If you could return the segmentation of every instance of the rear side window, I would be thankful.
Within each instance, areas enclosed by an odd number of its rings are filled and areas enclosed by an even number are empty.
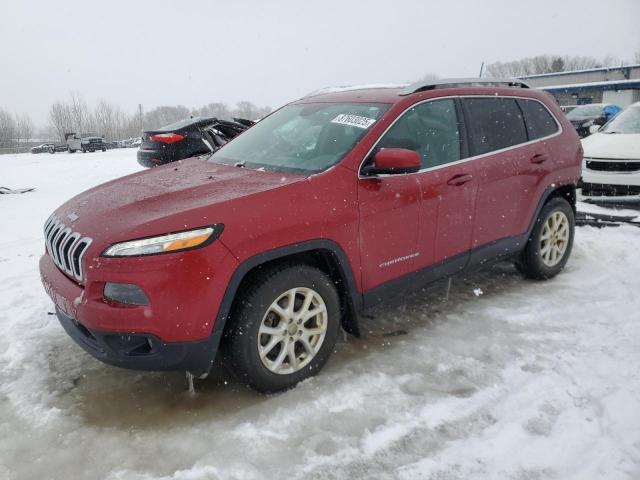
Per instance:
[[[544,105],[539,102],[534,100],[518,99],[517,101],[523,112],[526,126],[530,140],[542,138],[553,134],[558,131],[558,125],[555,120]]]
[[[517,145],[528,141],[527,132],[521,111],[514,98],[463,98],[462,101],[468,117],[472,151],[475,156]]]

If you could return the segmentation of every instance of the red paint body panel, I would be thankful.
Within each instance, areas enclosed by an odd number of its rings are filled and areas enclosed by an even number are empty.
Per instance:
[[[198,157],[124,177],[96,187],[73,198],[56,210],[57,217],[64,220],[72,212],[79,218],[70,224],[74,230],[93,239],[82,262],[85,275],[82,286],[71,280],[56,267],[47,253],[41,258],[40,267],[44,285],[56,304],[72,317],[99,331],[150,333],[167,342],[201,340],[210,336],[223,297],[234,272],[250,258],[282,247],[311,240],[329,239],[339,246],[347,258],[344,267],[353,273],[356,292],[363,292],[491,242],[526,232],[545,189],[555,185],[575,184],[580,177],[582,153],[576,132],[546,93],[526,89],[475,87],[432,90],[400,97],[397,89],[372,89],[313,96],[297,102],[380,102],[393,104],[339,164],[319,174],[308,176],[274,173],[214,164]],[[396,118],[414,104],[432,98],[470,95],[520,96],[542,100],[561,123],[563,132],[553,137],[494,154],[413,174],[359,178],[358,172],[365,157]],[[105,258],[100,255],[113,243],[224,223],[222,237],[206,247],[186,252],[134,258]],[[124,306],[105,301],[102,294],[105,282],[131,283],[140,286],[150,299],[149,306]],[[550,157],[543,163],[531,163],[530,158],[542,152]],[[466,180],[458,185],[454,179],[462,177]]]

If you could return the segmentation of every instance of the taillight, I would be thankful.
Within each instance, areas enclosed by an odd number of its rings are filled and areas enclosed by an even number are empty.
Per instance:
[[[183,136],[175,133],[165,133],[161,134],[154,134],[149,138],[153,141],[170,144],[183,140],[184,138]]]

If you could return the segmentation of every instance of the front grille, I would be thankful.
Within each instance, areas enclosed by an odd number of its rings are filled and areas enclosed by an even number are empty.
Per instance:
[[[74,231],[63,223],[53,214],[45,223],[44,230],[47,251],[57,266],[65,273],[79,282],[83,282],[82,259],[87,249],[92,242],[92,239]]]
[[[586,168],[590,170],[597,171],[617,172],[626,173],[640,172],[640,160],[629,160],[625,161],[617,160],[595,159],[586,160]]]

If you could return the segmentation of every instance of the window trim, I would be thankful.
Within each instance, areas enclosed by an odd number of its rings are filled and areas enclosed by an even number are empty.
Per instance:
[[[509,96],[507,95],[478,95],[468,94],[466,95],[453,95],[431,98],[420,101],[410,105],[398,115],[393,121],[379,136],[363,158],[360,163],[358,170],[358,179],[370,179],[420,174],[426,172],[461,164],[470,161],[501,153],[555,137],[561,135],[564,130],[562,125],[550,109],[541,101],[537,99],[520,95]],[[428,102],[445,99],[463,99],[465,98],[506,98],[515,100],[520,99],[531,100],[539,103],[547,110],[556,123],[558,130],[554,133],[550,135],[489,152],[461,159],[457,161],[431,167],[424,168],[412,173],[398,174],[384,174],[362,175],[362,171],[364,164],[384,136],[406,112],[417,106]],[[469,130],[468,121],[465,114],[463,115],[462,122],[465,129],[463,142],[467,145],[467,153],[469,153],[468,147],[469,139]],[[523,123],[526,125],[523,112]],[[465,110],[464,109],[460,101],[461,110]],[[458,115],[458,110],[456,107],[456,112]]]

